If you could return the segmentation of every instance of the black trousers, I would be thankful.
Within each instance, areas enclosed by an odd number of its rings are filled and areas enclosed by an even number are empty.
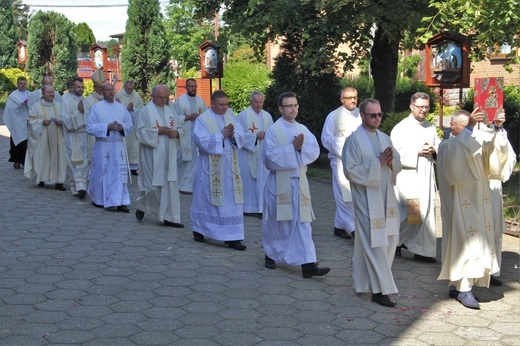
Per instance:
[[[9,162],[24,164],[25,163],[25,159],[27,146],[27,140],[25,140],[21,142],[17,145],[14,144],[12,137],[10,139],[10,157]]]

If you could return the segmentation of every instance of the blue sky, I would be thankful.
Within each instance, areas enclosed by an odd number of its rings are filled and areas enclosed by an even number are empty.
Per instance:
[[[110,35],[124,33],[127,17],[127,10],[128,0],[33,0],[24,0],[24,3],[30,6],[31,10],[35,12],[39,10],[46,11],[53,11],[64,14],[68,19],[77,24],[81,22],[86,22],[92,30],[97,40],[105,41],[110,39]],[[166,5],[169,1],[160,1],[161,5]],[[76,6],[74,7],[65,7],[67,6]]]

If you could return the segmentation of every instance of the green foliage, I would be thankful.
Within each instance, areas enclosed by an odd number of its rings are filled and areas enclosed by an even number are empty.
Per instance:
[[[0,94],[4,94],[9,93],[17,89],[17,78],[21,76],[28,78],[28,75],[19,68],[10,68],[8,69],[0,69]]]
[[[367,75],[362,75],[357,78],[346,78],[340,81],[341,88],[349,87],[347,86],[353,87],[357,90],[358,94],[358,100],[361,101],[367,98],[372,98],[374,95],[374,84],[372,79]],[[340,96],[338,90],[338,97]]]
[[[401,77],[407,78],[415,80],[418,71],[418,67],[422,60],[421,55],[417,54],[409,56],[401,56],[399,65],[398,66],[398,75]]]
[[[114,39],[111,39],[107,41],[100,41],[98,42],[107,46],[107,52],[108,56],[113,57],[118,57],[119,55],[119,47],[118,40]]]
[[[45,12],[39,11],[32,16],[28,26],[29,33],[27,45],[28,54],[27,69],[32,80],[38,82],[42,80],[43,76],[48,75],[53,76],[55,89],[61,93],[66,89],[66,81],[71,75],[75,75],[77,71],[77,60],[76,56],[77,48],[74,30],[74,24],[63,15],[55,12]]]
[[[435,100],[435,96],[431,89],[425,86],[424,82],[408,79],[410,78],[400,78],[397,83],[396,87],[395,100],[395,111],[398,112],[405,111],[410,112],[409,105],[410,107],[410,100],[413,94],[417,92],[424,92],[430,95],[430,113],[434,113],[436,110]]]
[[[515,0],[510,1],[490,0],[473,1],[461,0],[429,0],[429,7],[435,11],[431,16],[425,16],[423,20],[424,26],[417,31],[421,35],[421,41],[424,43],[435,34],[442,30],[452,30],[472,37],[472,44],[470,58],[474,61],[483,60],[489,53],[488,48],[507,43],[513,47],[520,47],[520,19],[519,2]],[[513,50],[508,63],[520,63],[520,59]]]
[[[17,40],[17,35],[16,28],[13,17],[13,13],[10,0],[0,0],[0,68],[6,68],[18,66],[17,55],[17,50],[16,46]]]
[[[304,124],[320,139],[321,131],[326,115],[333,109],[339,106],[338,92],[340,87],[338,78],[327,63],[323,62],[312,68],[304,68],[299,62],[305,50],[304,32],[295,32],[286,37],[281,45],[281,52],[272,71],[273,82],[267,90],[265,107],[275,118],[279,117],[277,102],[280,93],[291,91],[297,94],[299,106],[298,121]]]
[[[197,20],[194,16],[195,8],[193,1],[182,1],[170,2],[165,11],[166,15],[164,22],[168,40],[171,44],[170,53],[171,58],[177,60],[181,74],[186,71],[192,68],[200,69],[199,46],[207,39],[212,39],[214,36],[214,28],[213,24],[210,20],[202,19]]]
[[[270,71],[264,64],[252,63],[245,61],[232,63],[228,62],[225,66],[224,78],[222,80],[222,87],[229,96],[230,103],[230,107],[237,113],[243,110],[249,106],[249,98],[251,91],[258,90],[265,93],[271,81],[269,77]]]
[[[30,7],[24,4],[22,0],[10,0],[12,4],[13,16],[17,32],[17,40],[27,40],[28,36],[28,30],[27,32],[28,24],[30,17],[30,13],[29,15]]]
[[[170,45],[167,39],[164,27],[162,23],[162,17],[158,0],[129,0],[128,12],[128,17],[121,56],[123,80],[131,79],[135,81],[136,85],[135,89],[138,91],[145,102],[149,99],[149,95],[153,86],[159,84],[168,84],[171,88],[172,72],[169,65],[169,57]]]
[[[201,76],[200,71],[195,67],[193,67],[189,69],[180,73],[180,78],[185,78],[183,79],[192,78],[198,78]]]
[[[94,83],[91,81],[93,80],[87,79],[89,80],[84,80],[84,95],[87,96],[93,93],[94,91]]]
[[[408,111],[404,111],[396,112],[385,114],[385,115],[379,128],[379,130],[385,133],[390,136],[391,131],[394,127],[398,123],[405,118],[410,115],[410,111],[408,108]]]
[[[76,39],[78,47],[78,51],[82,53],[88,53],[90,47],[97,42],[91,28],[85,22],[81,22],[75,26],[74,30],[76,35]]]
[[[256,63],[261,63],[262,61],[260,60],[266,60],[264,59],[259,59],[259,58],[255,52],[249,45],[245,44],[240,46],[235,50],[229,53],[229,56],[227,60],[228,63],[240,62],[244,61],[255,64]],[[265,55],[262,57],[260,58],[265,58]]]

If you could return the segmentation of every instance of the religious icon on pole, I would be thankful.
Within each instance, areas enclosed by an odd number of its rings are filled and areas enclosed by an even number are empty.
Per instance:
[[[207,40],[199,47],[200,53],[200,60],[201,64],[202,78],[222,78],[222,65],[218,58],[219,49],[219,45],[214,44]]]
[[[488,78],[476,78],[474,85],[474,108],[478,107],[484,114],[485,119],[489,121],[493,121],[496,115],[502,112],[504,95],[503,93],[504,81],[503,77],[490,77]]]

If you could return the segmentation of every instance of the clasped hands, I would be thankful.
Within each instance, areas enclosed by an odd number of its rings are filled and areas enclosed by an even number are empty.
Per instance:
[[[294,137],[294,139],[292,143],[296,151],[301,151],[304,143],[304,137],[303,133],[298,134],[300,135]]]
[[[178,131],[167,126],[159,126],[158,129],[158,134],[161,135],[166,135],[170,138],[180,138],[180,135]]]
[[[224,138],[230,138],[234,136],[234,125],[231,123],[229,124],[223,128],[221,132]]]
[[[116,121],[113,122],[108,124],[108,129],[111,130],[118,131],[118,132],[123,130],[123,125],[119,123]]]
[[[387,147],[380,155],[379,158],[381,166],[387,165],[391,168],[392,167],[393,155],[393,151],[391,147]]]
[[[423,146],[419,149],[418,156],[426,157],[431,155],[435,153],[435,148],[431,145],[429,143],[425,142]]]

